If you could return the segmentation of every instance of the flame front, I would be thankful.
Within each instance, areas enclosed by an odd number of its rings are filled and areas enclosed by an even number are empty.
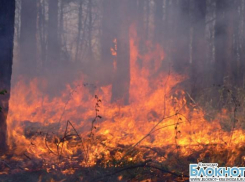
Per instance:
[[[163,49],[160,45],[154,45],[149,42],[145,43],[148,47],[147,54],[140,55],[138,48],[138,40],[134,26],[130,27],[130,104],[125,106],[115,103],[111,103],[111,85],[98,88],[91,84],[86,84],[86,77],[83,76],[70,85],[67,85],[66,89],[60,97],[50,99],[42,93],[41,88],[45,88],[46,81],[38,79],[34,79],[28,84],[21,80],[12,90],[8,120],[9,147],[15,151],[16,156],[25,155],[29,157],[44,160],[43,167],[48,166],[47,169],[55,168],[54,164],[58,161],[60,166],[65,165],[65,161],[59,160],[61,156],[66,159],[71,163],[75,162],[80,166],[92,166],[102,162],[103,163],[110,160],[112,156],[119,161],[125,158],[130,161],[135,160],[142,159],[145,154],[140,152],[132,158],[128,155],[131,147],[164,148],[165,152],[163,156],[152,156],[158,161],[165,161],[169,152],[177,152],[182,156],[187,156],[191,154],[193,150],[201,145],[218,145],[222,148],[235,148],[234,145],[239,146],[244,142],[244,135],[242,129],[237,129],[230,132],[226,132],[222,130],[220,123],[221,114],[217,115],[217,119],[210,121],[204,120],[205,113],[200,109],[191,109],[186,100],[187,94],[182,89],[177,89],[176,85],[187,78],[170,71],[170,66],[163,71],[160,69],[162,65],[169,65],[164,59],[165,55]],[[125,151],[117,150],[112,154],[111,151],[119,146],[125,146]],[[112,54],[116,57],[116,49],[112,48]],[[228,162],[232,164],[234,159],[230,157]],[[72,173],[72,170],[64,170],[64,173]],[[99,97],[94,99],[94,93]],[[138,60],[142,60],[140,65]],[[114,42],[116,47],[116,39]],[[71,86],[75,84],[75,88]]]

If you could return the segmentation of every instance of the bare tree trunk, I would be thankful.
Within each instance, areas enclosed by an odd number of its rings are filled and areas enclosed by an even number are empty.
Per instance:
[[[60,45],[58,27],[58,0],[49,0],[48,25],[48,38],[47,43],[48,41],[47,48],[47,63],[46,67],[56,68],[59,64],[60,58]]]
[[[15,13],[15,17],[16,15],[15,20],[15,30],[16,28],[15,36],[16,38],[15,39],[17,44],[19,45],[20,41],[21,23],[21,0],[16,0],[16,4],[15,7],[16,5]]]
[[[231,33],[231,44],[230,44],[232,49],[233,49],[231,56],[233,56],[231,62],[232,60],[231,64],[232,84],[238,86],[240,82],[239,73],[240,56],[239,45],[240,44],[239,40],[240,22],[239,11],[242,1],[235,1],[232,5],[233,12],[231,16],[228,21],[232,21],[233,22],[229,25],[232,27],[230,27],[228,32]]]
[[[9,106],[10,91],[11,85],[12,66],[13,60],[13,47],[14,29],[15,7],[15,0],[1,0],[0,13],[0,51],[0,89],[6,89],[9,93],[5,95],[4,96],[0,95],[0,101],[1,107],[4,109],[0,113],[0,151],[4,153],[7,149],[7,123],[6,123]]]
[[[117,32],[118,34],[117,28],[114,24],[114,22],[117,22],[117,8],[118,8],[115,0],[105,0],[103,1],[102,14],[102,24],[101,43],[101,59],[103,63],[102,65],[103,73],[101,77],[102,83],[102,84],[106,85],[112,83],[113,72],[114,70],[113,65],[114,57],[111,52],[111,48],[113,48],[114,47],[113,42],[117,37]]]
[[[154,21],[155,21],[154,23],[155,27],[154,32],[154,42],[162,44],[163,42],[163,0],[154,0],[155,4],[155,8]]]
[[[233,70],[234,78],[235,76],[236,84],[240,87],[244,87],[244,79],[245,61],[245,56],[244,52],[245,48],[244,30],[244,20],[245,10],[244,12],[245,1],[243,0],[239,1],[235,1],[236,5],[236,11],[234,19],[235,29],[235,33],[234,31],[235,36],[234,37],[236,46],[236,62],[233,64],[236,66]]]
[[[144,55],[143,54],[145,50],[145,43],[147,39],[146,26],[148,26],[147,24],[145,27],[144,18],[144,7],[145,3],[148,3],[144,0],[140,0],[138,1],[137,14],[137,33],[139,37],[141,37],[138,42],[138,47],[139,51],[138,49],[140,55]],[[137,62],[140,64],[138,65],[142,65],[142,60],[139,56]]]
[[[20,43],[20,62],[21,60],[20,67],[20,73],[29,76],[34,76],[37,70],[37,62],[36,55],[37,49],[36,38],[36,34],[37,26],[36,28],[37,22],[37,0],[22,0],[21,11],[21,22]]]
[[[150,1],[146,0],[145,4],[146,2],[146,29],[145,27],[146,31],[145,29],[146,33],[146,37],[145,37],[147,41],[149,37],[149,17],[150,11],[149,2]]]
[[[123,1],[118,1],[119,10],[118,11],[119,19],[118,17],[119,34],[117,38],[117,63],[115,75],[114,80],[112,86],[112,102],[118,102],[118,101],[122,104],[128,104],[129,102],[129,97],[130,75],[130,58],[129,37],[129,29],[130,23],[129,18],[133,19],[131,18],[133,17],[129,17],[130,7],[129,9],[130,2],[129,0],[125,0]]]
[[[240,46],[240,55],[241,55],[239,67],[239,72],[240,84],[243,88],[245,85],[245,76],[244,72],[245,68],[245,40],[244,36],[245,28],[245,0],[242,0],[241,3],[241,15],[240,13],[241,20],[240,31],[239,36],[240,44],[239,48]]]
[[[58,42],[60,47],[59,48],[60,56],[61,60],[65,61],[64,60],[64,59],[67,60],[65,55],[64,57],[63,54],[64,56],[64,52],[62,50],[62,46],[64,46],[63,39],[64,35],[63,37],[64,33],[64,9],[65,1],[63,0],[59,0],[60,4],[59,2],[60,6],[59,11],[59,20],[58,35]],[[80,1],[83,2],[83,0]]]
[[[44,68],[45,70],[45,65],[47,60],[45,59],[47,58],[46,51],[47,44],[46,39],[46,28],[45,17],[45,13],[44,2],[41,0],[39,0],[38,5],[38,20],[37,18],[38,24],[38,29],[37,27],[39,39],[40,53],[39,51],[40,57],[40,68],[42,68],[38,71],[42,72]]]
[[[78,20],[78,28],[77,32],[78,30],[77,41],[76,48],[75,59],[76,63],[78,60],[78,54],[80,47],[81,32],[82,30],[82,17],[83,19],[82,15],[83,5],[83,0],[80,0],[79,5]]]
[[[175,71],[182,74],[185,73],[186,69],[189,64],[190,57],[188,44],[189,45],[190,41],[189,36],[190,38],[190,0],[183,0],[179,1],[173,0],[170,6],[170,3],[167,7],[172,8],[168,10],[168,22],[169,20],[168,29],[168,33],[170,48],[170,54],[173,60],[173,64]],[[176,8],[178,8],[178,10],[176,13]],[[173,45],[171,48],[171,44]],[[178,37],[178,39],[175,38]]]
[[[200,89],[203,85],[204,73],[203,73],[205,65],[206,56],[207,52],[206,53],[205,34],[205,28],[206,8],[206,0],[201,0],[203,1],[193,1],[192,12],[192,24],[193,30],[192,55],[191,74],[191,94],[193,98],[197,98],[196,97],[198,90],[196,89]]]
[[[89,0],[88,5],[88,14],[89,18],[88,33],[88,57],[89,61],[92,61],[92,0]]]
[[[216,0],[216,16],[215,35],[215,66],[214,79],[216,84],[218,85],[222,85],[223,83],[224,77],[228,75],[228,64],[229,58],[227,57],[228,53],[231,50],[227,50],[228,32],[228,26],[226,18],[226,11],[228,7],[229,0]]]

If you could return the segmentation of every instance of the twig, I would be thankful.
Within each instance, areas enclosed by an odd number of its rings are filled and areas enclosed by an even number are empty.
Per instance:
[[[186,92],[186,95],[190,98],[192,102],[196,105],[196,103],[194,99],[192,98],[188,92]]]
[[[100,107],[99,102],[101,102],[101,98],[100,100],[96,94],[95,96],[96,100],[95,109],[95,117],[92,121],[91,132],[90,133],[90,137],[94,136],[93,135],[93,132],[92,134],[94,127],[94,123],[96,122],[97,118],[102,118],[100,117],[102,116],[98,115],[99,109],[98,108]]]
[[[76,136],[78,136],[82,143],[83,150],[85,151],[84,143],[83,143],[82,139],[76,130],[72,123],[68,120],[67,123],[64,135],[62,139],[61,138],[62,144],[60,155],[61,156],[62,155],[63,147],[65,139],[66,138],[69,136],[73,136],[71,135],[67,135],[68,125],[69,123],[71,125],[76,134]],[[59,144],[58,145],[59,147]]]
[[[77,136],[81,139],[82,139],[76,130],[72,123],[68,120],[69,124],[71,125],[75,132]]]
[[[166,125],[164,126],[156,129],[151,133],[155,133],[154,132],[162,129],[170,126],[175,126],[177,124],[175,123],[173,124]],[[178,122],[178,124],[185,123],[183,122]]]
[[[60,124],[62,118],[66,110],[66,108],[71,98],[71,97],[75,91],[77,87],[81,86],[79,85],[77,85],[70,93],[70,97],[69,98],[66,102],[64,106],[63,112],[62,113],[59,119],[58,123]],[[50,152],[51,153],[52,153],[59,156],[59,148],[58,150],[59,144],[57,146],[57,150],[58,154],[57,154],[53,151],[51,150],[47,143],[47,138],[49,131],[47,131],[45,138],[45,145],[48,149]],[[77,133],[75,129],[74,129],[76,133]],[[73,125],[72,127],[74,128]],[[80,137],[79,134],[78,136]]]
[[[152,132],[154,132],[156,128],[160,123],[166,119],[170,118],[179,114],[179,111],[183,109],[186,104],[184,104],[180,110],[176,110],[176,113],[172,115],[166,117],[164,116],[151,130],[147,133],[149,134],[147,134],[140,140],[130,148],[128,150],[123,156],[119,162],[120,163],[124,158],[124,157],[128,155],[132,150],[133,149],[146,138],[152,134]]]
[[[22,154],[30,160],[32,160],[26,153]]]
[[[99,110],[98,108],[100,107],[99,102],[102,102],[96,94],[95,97],[96,101],[95,108],[95,117],[92,121],[91,129],[89,137],[92,141],[93,133],[93,129],[95,128],[94,123],[96,122],[97,118],[103,118],[99,115],[98,114]],[[89,154],[90,147],[91,146],[87,145],[86,156],[86,163],[89,159],[89,156],[88,158]]]
[[[68,120],[67,122],[65,131],[64,136],[62,139],[62,141],[61,154],[59,155],[62,155],[62,153],[64,142],[66,136],[68,125]]]
[[[118,173],[131,169],[133,169],[141,167],[145,167],[147,163],[148,162],[151,160],[148,160],[143,163],[136,165],[123,168],[116,171],[112,173],[104,175],[104,176],[96,178],[97,179],[92,180],[92,182],[94,181],[98,181],[99,179],[103,179],[107,177],[110,177]]]
[[[153,165],[148,164],[152,161],[150,160],[148,160],[143,163],[136,165],[123,168],[116,171],[112,173],[106,175],[102,177],[97,178],[91,181],[98,181],[99,179],[103,179],[107,177],[110,177],[117,174],[122,172],[125,171],[138,168],[151,168],[156,169],[164,173],[167,173],[177,177],[188,177],[188,175],[177,174],[177,173],[161,168]]]
[[[77,85],[70,93],[69,99],[67,100],[64,106],[63,112],[62,113],[59,119],[59,122],[58,123],[60,124],[62,118],[66,110],[66,108],[73,94],[80,85]]]
[[[45,140],[45,145],[48,149],[50,152],[50,153],[54,153],[52,154],[57,155],[54,151],[51,150],[47,143],[47,139],[48,133],[46,133]]]
[[[177,177],[190,177],[188,175],[180,174],[174,173],[176,172],[169,171],[165,169],[160,168],[160,167],[150,165],[148,166],[144,166],[147,167],[157,169],[164,173],[168,173]]]
[[[166,117],[163,117],[151,130],[147,133],[149,134],[147,134],[135,144],[129,149],[128,150],[123,156],[120,160],[119,163],[123,160],[125,156],[126,156],[139,144],[146,138],[151,135],[151,134],[160,123],[164,120],[172,117],[176,115],[177,113],[174,114]]]
[[[1,162],[11,169],[13,168],[3,160],[0,160],[0,162]]]

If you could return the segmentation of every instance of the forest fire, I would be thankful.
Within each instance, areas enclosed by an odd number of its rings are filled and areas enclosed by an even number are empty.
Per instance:
[[[226,109],[217,115],[211,120],[207,120],[204,112],[186,92],[177,86],[181,82],[187,77],[173,73],[170,66],[163,72],[158,72],[160,65],[167,65],[163,48],[159,45],[154,45],[148,42],[146,43],[148,50],[141,55],[138,49],[138,38],[134,26],[130,27],[130,74],[129,105],[124,105],[119,102],[111,103],[111,85],[96,87],[96,83],[87,83],[84,75],[72,84],[68,85],[60,97],[50,98],[42,94],[41,88],[45,88],[47,80],[33,79],[29,85],[21,80],[12,90],[8,120],[8,142],[10,149],[13,153],[10,161],[15,161],[19,165],[16,170],[32,171],[41,169],[50,172],[59,171],[66,175],[73,174],[80,168],[91,168],[98,166],[103,168],[122,167],[140,163],[144,168],[149,167],[155,170],[164,165],[168,166],[166,173],[179,176],[180,180],[184,180],[186,176],[189,162],[196,162],[208,160],[208,162],[220,162],[227,165],[236,165],[245,161],[245,155],[242,149],[245,137],[242,128],[234,128],[230,131],[225,131],[219,121],[230,120]],[[4,168],[2,174],[15,173],[8,165],[3,164]],[[1,160],[7,162],[10,158],[6,155]],[[116,57],[116,51],[114,47],[111,52]],[[182,166],[176,167],[181,162]],[[140,65],[138,59],[142,60]],[[120,175],[117,180],[122,179]],[[116,39],[114,43],[116,48]]]

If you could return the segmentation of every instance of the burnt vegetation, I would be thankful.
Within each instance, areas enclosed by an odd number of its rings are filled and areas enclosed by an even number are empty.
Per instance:
[[[245,0],[65,0],[1,0],[0,5],[0,182],[49,182],[83,181],[87,182],[126,181],[154,182],[167,181],[189,181],[189,163],[217,163],[221,166],[245,166],[245,120],[244,116],[245,98],[245,18]]]

